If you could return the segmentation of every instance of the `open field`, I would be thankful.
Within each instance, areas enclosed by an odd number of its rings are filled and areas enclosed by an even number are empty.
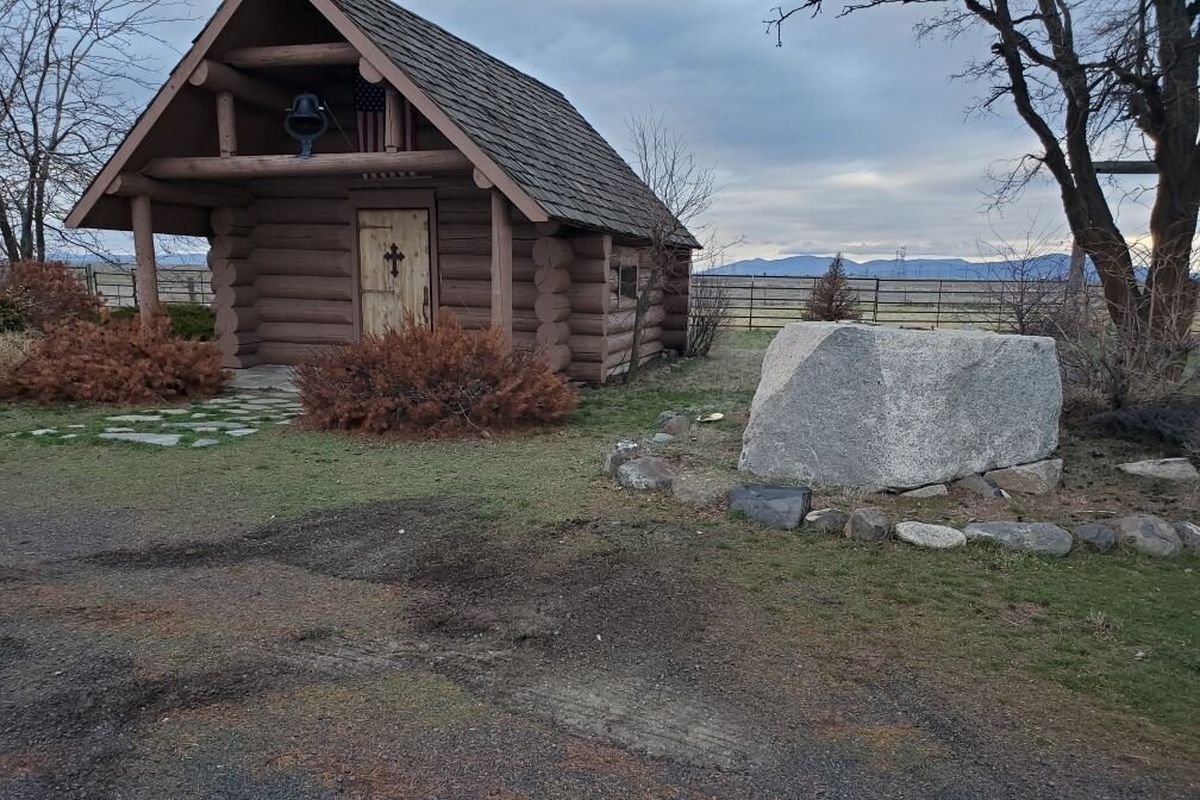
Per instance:
[[[619,435],[647,435],[659,411],[677,407],[728,414],[668,451],[684,464],[732,473],[767,333],[731,335],[714,359],[664,367],[627,386],[588,391],[571,424],[536,435],[475,441],[385,442],[272,427],[233,445],[200,450],[3,438],[5,433],[71,422],[96,427],[111,410],[9,406],[0,414],[0,798],[772,798],[781,797],[1130,798],[1195,797],[1200,785],[1200,560],[1078,555],[1056,562],[979,546],[944,554],[761,529],[722,513],[687,509],[668,496],[624,492],[599,473],[604,452]],[[1123,457],[1155,455],[1145,446],[1068,435],[1066,486],[1056,500],[870,499],[926,521],[1025,517],[1066,523],[1136,509],[1178,518],[1199,516],[1195,494],[1120,474],[1111,466]],[[864,500],[825,492],[816,503],[849,507]]]

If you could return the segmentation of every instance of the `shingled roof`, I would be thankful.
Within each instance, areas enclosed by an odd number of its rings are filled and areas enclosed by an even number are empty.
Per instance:
[[[553,219],[586,227],[639,238],[647,236],[652,210],[664,208],[650,189],[561,93],[480,50],[429,21],[387,0],[332,0],[335,5],[434,102]],[[688,233],[679,244],[696,247],[700,246]]]

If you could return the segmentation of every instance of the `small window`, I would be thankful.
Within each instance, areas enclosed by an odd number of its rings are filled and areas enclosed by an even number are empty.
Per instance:
[[[627,265],[618,268],[618,288],[619,296],[636,300],[638,295],[638,269],[637,265]]]

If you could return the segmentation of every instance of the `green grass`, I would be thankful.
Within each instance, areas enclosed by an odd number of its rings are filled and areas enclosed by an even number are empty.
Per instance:
[[[500,534],[525,537],[572,519],[609,519],[637,531],[703,532],[690,538],[675,537],[679,559],[702,580],[722,588],[744,632],[746,668],[769,670],[788,652],[816,654],[827,668],[848,680],[871,681],[877,660],[920,674],[935,675],[959,702],[1010,706],[1034,717],[1050,708],[1099,737],[1130,737],[1196,752],[1200,725],[1200,560],[1159,561],[1126,555],[1078,556],[1052,561],[980,546],[949,552],[923,552],[897,544],[863,546],[828,537],[767,532],[731,515],[683,509],[666,496],[623,493],[599,472],[605,451],[617,436],[646,436],[661,410],[723,411],[728,419],[670,447],[670,453],[688,465],[731,470],[757,375],[757,361],[772,334],[749,332],[729,336],[713,359],[656,368],[629,385],[584,390],[580,408],[567,425],[532,434],[471,441],[383,442],[350,436],[304,432],[281,426],[226,446],[200,450],[82,442],[54,446],[30,438],[4,439],[6,432],[76,424],[101,427],[112,409],[14,405],[0,408],[0,492],[12,506],[53,515],[64,508],[133,509],[141,523],[164,534],[185,537],[229,523],[250,524],[356,503],[432,496],[471,497]],[[648,558],[654,536],[649,534],[563,545]]]

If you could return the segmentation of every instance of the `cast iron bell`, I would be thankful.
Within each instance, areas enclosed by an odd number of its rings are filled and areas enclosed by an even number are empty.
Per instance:
[[[304,93],[297,96],[287,114],[284,125],[286,132],[300,143],[299,158],[310,158],[313,154],[313,142],[328,130],[328,118],[318,96],[311,93]]]

